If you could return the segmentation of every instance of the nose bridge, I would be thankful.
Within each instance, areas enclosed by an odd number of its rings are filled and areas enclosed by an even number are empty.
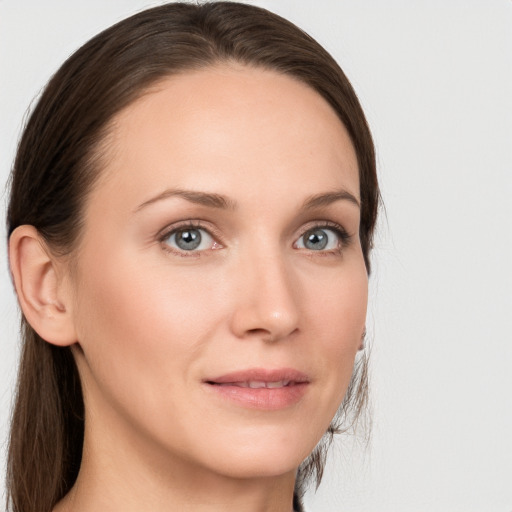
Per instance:
[[[276,244],[265,243],[240,254],[238,275],[240,276],[238,289],[239,295],[236,301],[233,326],[238,336],[242,337],[257,334],[274,341],[285,337],[297,329],[299,317],[298,302],[298,292],[290,264],[284,251]]]

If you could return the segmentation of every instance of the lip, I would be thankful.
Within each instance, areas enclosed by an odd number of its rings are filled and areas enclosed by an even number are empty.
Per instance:
[[[288,408],[299,402],[306,392],[310,382],[309,377],[304,373],[291,368],[270,369],[260,368],[253,368],[232,372],[210,378],[204,379],[203,383],[207,389],[223,399],[242,407],[262,410],[273,411]]]

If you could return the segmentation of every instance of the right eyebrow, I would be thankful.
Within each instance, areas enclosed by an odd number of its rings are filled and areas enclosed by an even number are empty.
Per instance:
[[[345,189],[341,189],[330,192],[318,194],[309,197],[303,204],[303,209],[312,209],[324,206],[327,206],[337,201],[347,201],[358,207],[359,209],[361,208],[360,201],[351,193]]]
[[[193,203],[213,208],[234,210],[237,206],[235,202],[229,198],[219,194],[189,190],[179,189],[168,189],[163,192],[145,201],[135,208],[134,212],[137,212],[150,205],[156,202],[173,197],[179,197]]]

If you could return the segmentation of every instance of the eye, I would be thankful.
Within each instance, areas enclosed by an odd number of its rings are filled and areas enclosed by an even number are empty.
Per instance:
[[[348,237],[348,235],[340,228],[319,227],[315,227],[307,230],[298,240],[295,245],[296,248],[301,249],[305,249],[315,251],[333,251],[341,248],[341,247]]]
[[[192,226],[186,226],[175,229],[167,234],[162,238],[162,242],[172,250],[179,252],[197,252],[205,250],[217,248],[219,246],[210,233],[203,228]]]

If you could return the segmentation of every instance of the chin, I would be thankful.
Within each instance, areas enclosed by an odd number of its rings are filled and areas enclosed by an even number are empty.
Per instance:
[[[312,436],[306,429],[281,429],[261,427],[258,431],[239,431],[238,435],[224,436],[220,439],[209,436],[207,443],[209,447],[206,452],[201,446],[196,446],[198,456],[202,451],[202,458],[207,453],[206,465],[214,467],[218,473],[234,478],[258,478],[275,477],[288,474],[295,474],[299,466],[315,447],[320,439],[321,435]]]
[[[281,476],[295,474],[303,458],[297,458],[297,454],[258,453],[253,455],[248,454],[246,458],[241,459],[239,455],[232,458],[225,457],[224,462],[215,467],[216,472],[224,475],[230,478],[243,479],[277,478]]]

